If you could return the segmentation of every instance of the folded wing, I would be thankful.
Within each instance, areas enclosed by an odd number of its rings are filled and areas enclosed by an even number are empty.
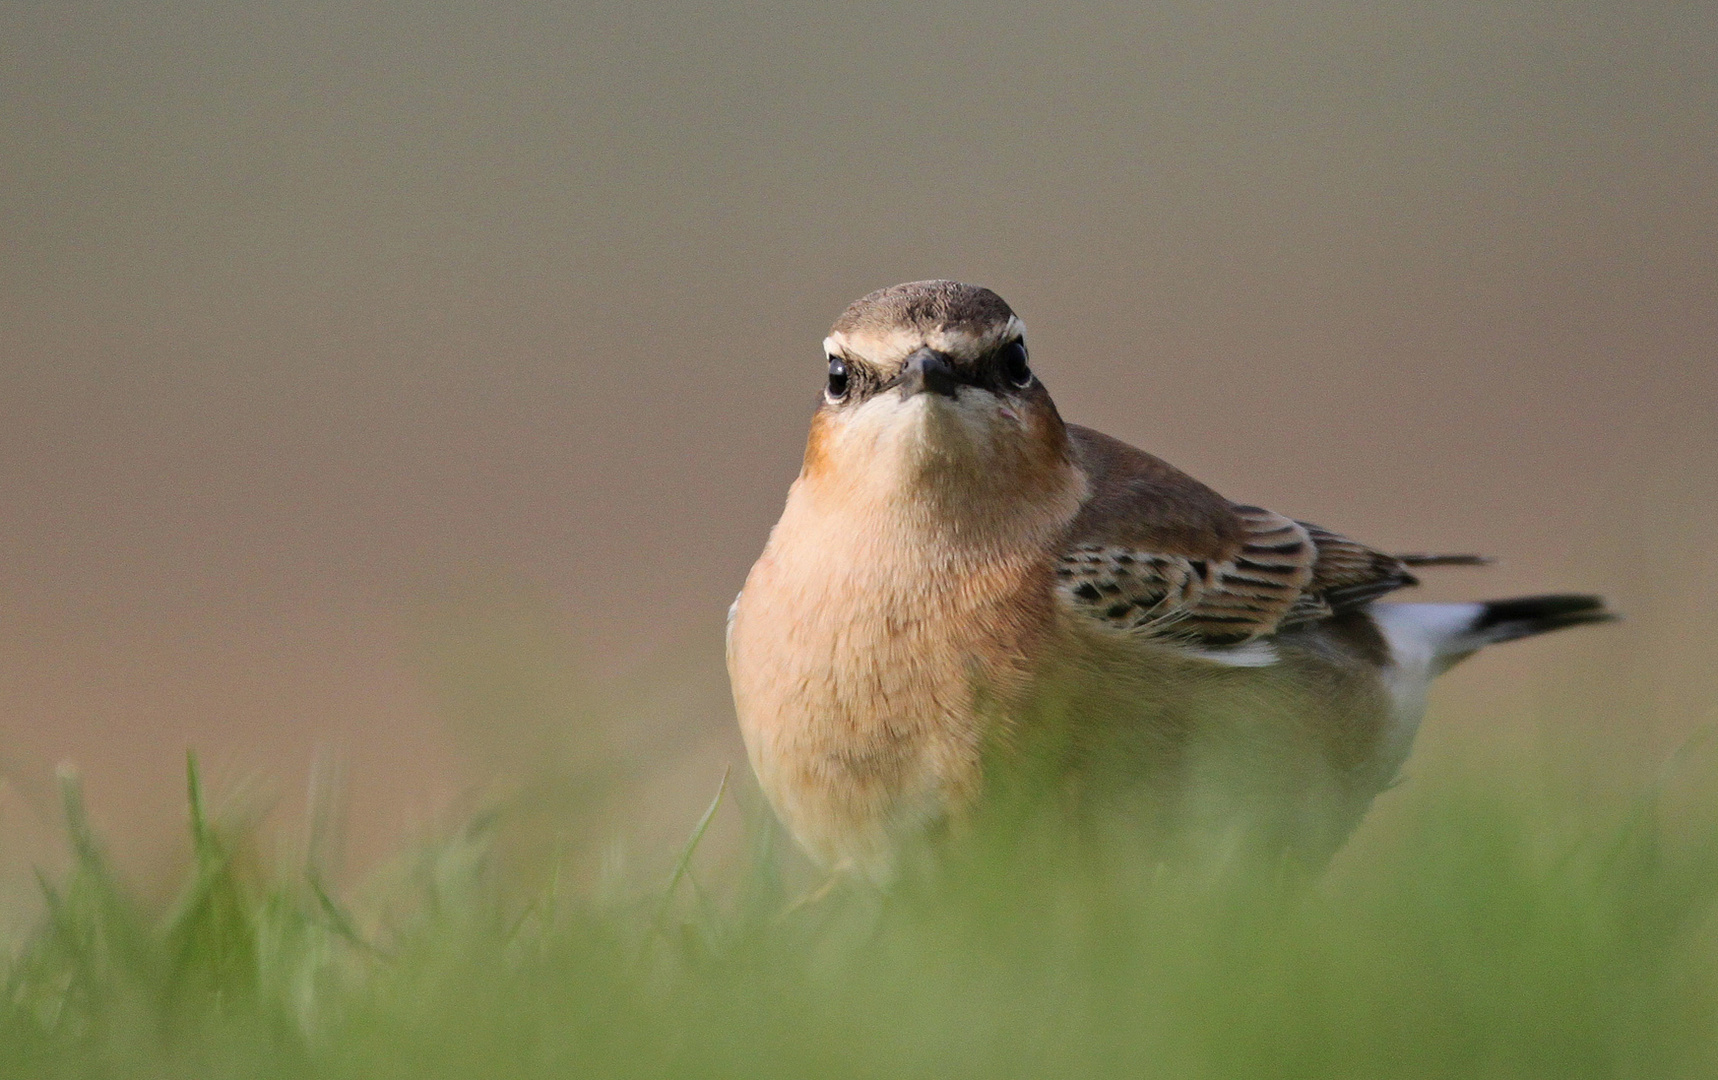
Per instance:
[[[1092,490],[1072,528],[1057,566],[1058,595],[1068,609],[1113,631],[1205,650],[1245,645],[1284,628],[1326,618],[1416,582],[1405,561],[1322,528],[1257,507],[1236,504],[1156,458],[1096,432],[1070,425],[1070,437]]]

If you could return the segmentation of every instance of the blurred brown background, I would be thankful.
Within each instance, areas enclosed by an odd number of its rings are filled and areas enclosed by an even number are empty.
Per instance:
[[[1487,550],[1500,567],[1437,574],[1431,596],[1602,589],[1633,616],[1627,625],[1509,647],[1450,677],[1428,740],[1516,717],[1580,713],[1561,732],[1643,763],[1714,715],[1712,501],[1718,490],[1718,4],[1417,3],[988,5],[171,3],[0,4],[0,861],[28,861],[51,830],[54,763],[80,764],[99,823],[122,836],[167,837],[183,818],[183,752],[195,746],[216,777],[263,776],[293,804],[316,756],[344,763],[354,862],[385,852],[495,770],[531,760],[561,731],[632,715],[643,733],[570,735],[559,752],[602,741],[679,821],[694,817],[737,748],[719,669],[721,618],[780,506],[823,373],[818,340],[850,298],[895,281],[948,275],[996,287],[1026,319],[1037,366],[1066,414],[1153,449],[1229,493],[1402,549]]]

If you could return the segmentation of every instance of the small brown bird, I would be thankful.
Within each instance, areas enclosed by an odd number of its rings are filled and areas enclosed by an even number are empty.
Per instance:
[[[950,281],[920,281],[881,290],[852,303],[824,341],[829,380],[783,513],[730,612],[728,661],[738,715],[753,767],[779,818],[818,862],[884,880],[907,844],[969,818],[1002,777],[1029,771],[1057,786],[1057,804],[1089,816],[1128,814],[1166,843],[1286,853],[1317,863],[1332,854],[1409,754],[1431,678],[1485,645],[1613,617],[1597,597],[1564,595],[1457,604],[1380,604],[1382,595],[1416,583],[1410,567],[1484,562],[1476,556],[1387,555],[1313,524],[1229,500],[1159,459],[1090,429],[1064,423],[1029,363],[1022,322],[995,292]]]

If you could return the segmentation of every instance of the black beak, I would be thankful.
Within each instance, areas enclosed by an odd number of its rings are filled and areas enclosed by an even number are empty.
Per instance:
[[[928,347],[921,347],[908,357],[899,375],[892,382],[901,388],[904,397],[927,391],[954,398],[961,381],[956,371],[945,355]]]

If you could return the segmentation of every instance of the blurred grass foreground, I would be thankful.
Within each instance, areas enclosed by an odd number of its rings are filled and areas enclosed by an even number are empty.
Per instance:
[[[313,860],[267,866],[251,829],[211,813],[190,763],[190,860],[175,901],[152,908],[121,880],[85,816],[76,777],[61,778],[73,861],[66,875],[42,883],[47,909],[38,929],[10,945],[0,1023],[0,1071],[15,1077],[716,1077],[1709,1077],[1718,1075],[1718,958],[1713,920],[1718,868],[1711,762],[1690,748],[1631,802],[1524,793],[1524,785],[1481,768],[1455,769],[1391,793],[1394,827],[1352,846],[1315,882],[1192,879],[1169,872],[1112,875],[1045,845],[958,859],[931,887],[905,886],[886,895],[840,887],[810,901],[783,864],[768,816],[753,810],[744,853],[723,859],[697,845],[710,816],[686,824],[687,842],[670,872],[631,882],[599,874],[574,886],[552,858],[531,871],[500,856],[498,817],[487,814],[407,855],[349,895],[335,895]]]

